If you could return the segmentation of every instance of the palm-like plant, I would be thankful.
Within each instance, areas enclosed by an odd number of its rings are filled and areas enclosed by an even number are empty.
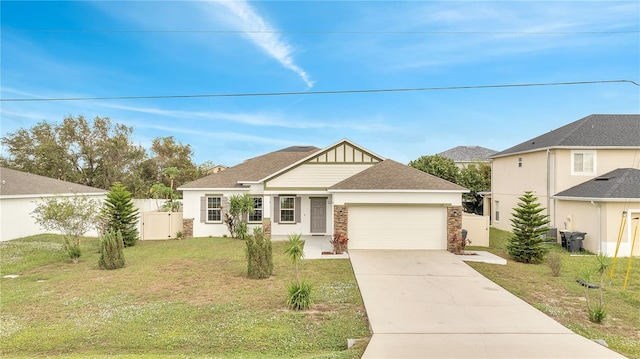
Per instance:
[[[288,245],[285,250],[284,253],[288,255],[291,259],[294,264],[295,278],[296,282],[300,281],[299,280],[298,275],[298,264],[300,260],[304,257],[304,242],[301,238],[301,234],[289,234],[288,237]]]

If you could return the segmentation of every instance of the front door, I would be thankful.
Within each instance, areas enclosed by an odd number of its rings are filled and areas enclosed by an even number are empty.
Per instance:
[[[311,198],[311,224],[310,233],[326,233],[326,198]]]

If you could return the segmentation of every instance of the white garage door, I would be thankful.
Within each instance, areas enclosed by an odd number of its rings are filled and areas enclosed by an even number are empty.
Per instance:
[[[348,231],[349,239],[348,248],[353,249],[446,249],[446,208],[440,207],[406,206],[348,206]]]

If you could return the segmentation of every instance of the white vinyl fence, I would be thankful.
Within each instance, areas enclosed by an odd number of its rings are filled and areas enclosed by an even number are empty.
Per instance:
[[[474,246],[478,246],[489,247],[489,216],[482,216],[466,213],[464,213],[462,217],[462,228],[467,231],[467,239],[471,241],[469,245]]]

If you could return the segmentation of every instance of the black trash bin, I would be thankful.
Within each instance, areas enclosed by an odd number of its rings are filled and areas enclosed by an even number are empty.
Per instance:
[[[570,236],[573,233],[571,232],[563,230],[562,230],[560,231],[561,239],[561,244],[562,248],[567,248],[567,241]]]
[[[586,233],[582,232],[571,232],[571,234],[568,239],[567,242],[567,249],[568,251],[573,253],[578,252],[583,250],[583,241],[585,237]]]

